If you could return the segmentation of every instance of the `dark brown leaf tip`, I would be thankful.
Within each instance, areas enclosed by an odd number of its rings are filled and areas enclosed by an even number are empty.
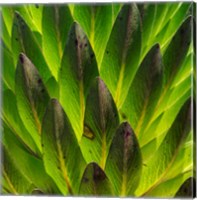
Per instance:
[[[21,64],[24,64],[25,59],[25,55],[22,53],[19,54],[19,59]]]
[[[127,122],[123,122],[122,127],[123,125],[123,130],[124,138],[127,140],[133,133],[133,131],[129,123]]]
[[[103,171],[96,163],[92,163],[93,167],[93,178],[95,182],[104,180],[106,177],[105,173]]]
[[[54,98],[52,98],[50,102],[52,106],[59,106],[60,104],[58,100]]]

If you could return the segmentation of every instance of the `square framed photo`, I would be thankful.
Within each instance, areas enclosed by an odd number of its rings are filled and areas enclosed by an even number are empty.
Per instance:
[[[133,2],[118,2],[46,3],[0,4],[1,24],[0,28],[1,38],[0,49],[1,67],[1,123],[1,195],[32,195],[83,197],[113,197],[146,198],[191,198],[195,197],[196,169],[196,68],[196,4],[192,2]]]

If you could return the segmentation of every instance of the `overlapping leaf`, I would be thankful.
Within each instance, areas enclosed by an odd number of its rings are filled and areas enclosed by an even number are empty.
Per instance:
[[[3,177],[3,189],[7,191],[8,194],[13,194],[17,195],[22,194],[26,194],[30,193],[33,187],[32,183],[27,180],[16,167],[13,163],[6,149],[5,148],[0,150],[3,151],[3,161],[2,159],[3,167],[2,173]]]
[[[86,96],[90,86],[95,77],[98,76],[98,72],[97,65],[94,53],[92,49],[86,36],[80,26],[76,22],[72,26],[70,31],[62,60],[60,72],[60,101],[63,107],[69,118],[74,130],[78,140],[80,140],[83,130],[83,122]]]
[[[2,29],[1,33],[3,60],[2,82],[3,92],[3,110],[2,114],[4,159],[3,167],[2,190],[3,194],[45,194],[82,195],[170,197],[184,195],[185,187],[188,183],[184,181],[191,177],[193,168],[192,153],[194,143],[192,142],[195,126],[191,127],[190,120],[189,105],[184,104],[191,96],[191,75],[195,86],[195,72],[192,68],[195,63],[195,48],[192,43],[195,39],[191,35],[192,25],[192,16],[193,4],[184,2],[161,4],[152,3],[140,4],[76,5],[17,5],[9,6],[5,5],[0,9],[2,20]],[[122,121],[129,120],[119,125],[119,116]],[[80,24],[74,23],[70,30],[73,19]],[[84,160],[89,163],[87,166]]]
[[[91,44],[92,47],[95,53],[99,69],[101,64],[106,45],[114,22],[120,9],[120,4],[96,5],[97,4],[93,5],[74,5],[73,11],[73,15],[76,21],[80,24],[87,35]]]
[[[40,155],[40,152],[34,140],[33,139],[34,137],[28,131],[28,129],[26,129],[20,116],[17,108],[16,97],[13,93],[13,92],[9,90],[5,90],[3,93],[3,112],[2,112],[4,120],[7,125],[18,138],[20,138],[21,141],[29,150],[38,155]]]
[[[190,108],[191,103],[189,99],[184,105],[175,120],[158,150],[155,154],[146,164],[143,169],[142,177],[138,188],[136,192],[137,197],[138,196],[148,196],[151,191],[165,180],[165,175],[172,165],[175,159],[182,144],[185,140],[190,131],[191,127],[191,106]]]
[[[87,97],[86,107],[84,121],[84,129],[83,136],[81,142],[81,148],[84,156],[87,162],[92,162],[92,161],[96,162],[100,165],[102,169],[104,169],[110,145],[116,130],[119,124],[118,113],[115,104],[111,95],[104,83],[100,78],[96,78],[93,84]]]
[[[41,148],[40,138],[41,130],[41,123],[46,107],[47,104],[49,100],[49,96],[47,91],[37,70],[30,60],[24,55],[26,54],[20,54],[16,71],[15,81],[17,105],[20,116],[26,128],[31,134],[32,137],[40,150]]]
[[[162,88],[162,74],[163,68],[160,51],[158,43],[152,48],[144,59],[138,70],[129,90],[128,95],[125,101],[121,110],[123,117],[127,117],[134,129],[136,133],[140,137],[143,132],[143,128],[144,124],[146,125],[152,113],[157,102],[157,100],[161,92]]]
[[[101,77],[104,81],[109,89],[115,101],[118,108],[119,109],[125,99],[129,89],[129,87],[134,77],[137,68],[140,55],[141,45],[141,39],[140,20],[139,13],[137,8],[135,4],[128,5],[124,5],[121,10],[117,17],[110,36],[109,40],[107,44],[100,71]]]
[[[178,30],[172,40],[170,44],[166,50],[164,56],[163,55],[164,68],[163,83],[163,87],[162,92],[158,99],[154,109],[154,112],[150,119],[146,124],[144,127],[145,132],[146,131],[157,117],[162,114],[163,111],[165,111],[167,103],[169,102],[165,100],[168,99],[169,101],[169,97],[167,93],[171,92],[170,88],[175,76],[180,69],[181,66],[183,61],[187,54],[188,50],[191,40],[191,25],[190,27],[191,21],[191,16],[184,21],[184,22]],[[162,105],[164,109],[160,109],[161,107]]]
[[[44,162],[47,173],[51,176],[56,183],[60,190],[64,195],[68,195],[76,194],[78,190],[79,186],[79,182],[81,179],[83,171],[85,167],[85,161],[84,161],[74,133],[72,128],[61,106],[57,100],[52,99],[49,104],[43,119],[42,130],[42,134],[43,158]]]
[[[59,190],[51,178],[46,172],[43,163],[43,161],[30,152],[26,148],[25,146],[20,143],[20,142],[12,132],[6,125],[7,124],[3,124],[4,137],[3,138],[3,144],[7,150],[8,154],[11,159],[13,163],[20,172],[28,181],[28,182],[33,183],[33,185],[41,190],[46,194],[60,194]]]
[[[65,46],[66,41],[69,29],[73,20],[68,7],[63,5],[58,6],[58,5],[49,6],[47,5],[43,7],[42,24],[42,41],[43,53],[45,57],[49,67],[52,73],[56,79],[57,81],[59,69],[61,64],[61,60]],[[53,56],[51,56],[51,50],[53,50]]]

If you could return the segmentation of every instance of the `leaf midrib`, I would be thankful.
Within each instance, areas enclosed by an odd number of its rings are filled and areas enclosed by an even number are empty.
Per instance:
[[[4,168],[3,171],[3,175],[5,178],[9,186],[13,193],[13,194],[18,195],[19,195],[19,194],[16,189],[12,183],[5,170]]]
[[[125,37],[123,48],[122,54],[121,57],[121,65],[119,75],[116,91],[115,96],[115,102],[117,106],[118,110],[120,108],[121,104],[120,99],[122,88],[122,87],[124,76],[126,65],[125,61],[126,63],[127,52],[129,47],[127,39],[128,40],[129,40],[132,34],[132,31],[129,29],[131,29],[130,25],[131,21],[131,14],[132,12],[130,7],[128,13],[129,16],[127,16],[127,27]]]
[[[60,164],[60,168],[62,172],[64,179],[66,182],[67,187],[69,192],[69,194],[73,194],[71,184],[70,186],[70,181],[67,174],[68,174],[67,171],[67,167],[66,169],[65,163],[63,157],[63,153],[61,147],[60,141],[56,138],[57,144],[56,142],[57,146],[58,154],[58,159]]]
[[[59,127],[57,127],[57,120],[54,121],[55,127],[54,131],[55,135],[55,140],[57,147],[57,151],[58,159],[60,166],[59,166],[62,173],[63,177],[66,182],[67,187],[69,194],[73,194],[72,189],[68,175],[67,171],[67,167],[65,166],[64,155],[63,151],[62,150],[60,137],[59,132]],[[58,119],[58,118],[55,113],[55,118],[53,119]]]

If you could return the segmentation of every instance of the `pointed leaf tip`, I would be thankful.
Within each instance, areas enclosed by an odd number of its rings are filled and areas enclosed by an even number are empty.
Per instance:
[[[16,70],[15,80],[17,105],[21,119],[22,119],[25,126],[35,141],[39,148],[41,148],[40,143],[40,138],[39,134],[41,133],[41,123],[44,112],[49,100],[49,96],[46,88],[38,71],[34,65],[24,53],[20,53],[18,58],[18,62]]]
[[[48,174],[52,177],[63,194],[72,194],[77,192],[80,183],[79,181],[82,176],[85,167],[85,163],[83,158],[72,127],[61,105],[57,99],[52,98],[49,103],[42,121],[42,132],[41,136],[43,149],[43,154],[44,152],[43,158],[46,170]],[[72,157],[70,153],[70,152],[72,152]],[[72,159],[76,157],[78,159]]]
[[[82,178],[80,187],[79,192],[79,194],[84,195],[111,195],[113,194],[111,186],[111,184],[108,179],[105,173],[100,167],[97,163],[93,162],[87,165]]]
[[[84,120],[85,130],[81,143],[84,148],[82,148],[83,153],[88,163],[94,161],[100,164],[101,167],[104,168],[109,148],[115,131],[118,126],[119,122],[119,118],[117,109],[113,99],[108,89],[105,84],[101,78],[97,77],[94,81],[91,87],[87,96],[85,114]]]
[[[25,55],[22,53],[19,54],[19,59],[22,65],[23,63],[24,65],[24,59]]]
[[[90,87],[96,76],[98,76],[98,70],[96,61],[94,53],[90,44],[87,37],[80,26],[74,22],[70,30],[68,39],[66,45],[61,65],[60,82],[60,101],[72,124],[76,135],[79,141],[83,132],[83,122],[85,107],[85,103],[88,91]],[[67,93],[69,95],[69,99],[68,97]]]

